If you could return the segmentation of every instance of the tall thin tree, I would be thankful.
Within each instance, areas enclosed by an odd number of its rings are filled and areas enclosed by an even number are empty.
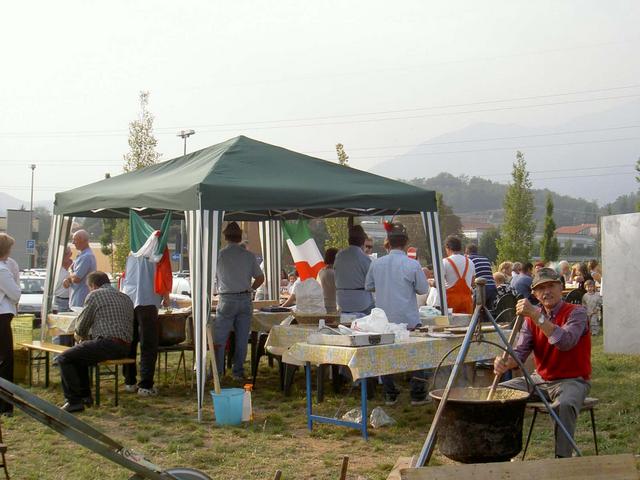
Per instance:
[[[501,235],[497,242],[498,250],[498,263],[505,261],[517,261],[524,262],[529,260],[531,256],[535,227],[534,214],[534,197],[531,189],[532,185],[526,166],[526,162],[522,153],[518,151],[516,155],[516,160],[513,165],[512,176],[512,182],[507,189],[504,201],[504,223],[501,228]]]
[[[540,246],[540,256],[545,262],[557,260],[560,249],[558,241],[555,235],[556,225],[553,217],[554,205],[551,193],[548,193],[546,199],[546,212],[545,216],[543,237]]]
[[[138,118],[129,123],[129,135],[128,142],[130,151],[123,156],[124,162],[123,168],[126,173],[155,164],[161,158],[161,154],[156,152],[157,142],[153,132],[154,117],[148,110],[149,92],[141,91],[139,95],[140,111]],[[114,254],[115,266],[116,270],[123,270],[129,253],[129,225],[127,220],[119,220],[116,225],[113,232],[116,246]]]
[[[348,222],[347,218],[330,218],[325,220],[325,225],[328,237],[324,245],[325,249],[333,247],[334,248],[342,249],[348,246]],[[347,166],[349,157],[346,152],[342,143],[339,143],[335,145],[339,164],[343,166]]]

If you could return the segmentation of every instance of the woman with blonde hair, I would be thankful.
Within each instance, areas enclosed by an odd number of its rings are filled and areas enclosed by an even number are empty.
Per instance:
[[[11,321],[16,313],[16,306],[20,298],[21,292],[20,286],[16,281],[12,272],[8,260],[12,247],[15,243],[12,237],[4,233],[0,233],[0,377],[1,377],[13,382],[13,340],[11,326]],[[13,412],[13,405],[4,401],[0,400],[0,415],[4,415],[11,416]]]
[[[512,262],[507,261],[503,261],[499,266],[497,272],[499,272],[503,274],[505,278],[504,279],[504,283],[509,284],[511,280],[512,274]]]

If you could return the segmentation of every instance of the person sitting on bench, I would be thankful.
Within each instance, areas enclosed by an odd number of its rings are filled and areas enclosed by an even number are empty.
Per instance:
[[[536,372],[531,375],[532,379],[553,404],[555,411],[570,435],[574,434],[578,414],[590,389],[591,363],[591,340],[585,307],[564,302],[562,298],[562,287],[559,274],[552,268],[543,268],[535,273],[532,282],[533,293],[540,303],[542,308],[535,307],[526,299],[519,300],[516,307],[516,314],[526,317],[515,348],[516,355],[523,364],[532,351],[536,366]],[[555,457],[572,457],[572,445],[556,424],[555,433]],[[499,355],[494,362],[494,370],[496,374],[502,374],[518,365],[512,357],[503,362]],[[522,390],[528,390],[524,377],[519,377],[501,384],[506,387]]]
[[[84,309],[77,318],[75,334],[80,343],[59,355],[57,359],[61,374],[62,385],[65,397],[65,403],[61,408],[68,412],[78,412],[84,410],[85,406],[91,406],[93,402],[90,389],[89,366],[103,361],[124,358],[128,356],[133,334],[134,307],[132,301],[127,295],[112,288],[108,277],[105,273],[97,271],[89,274],[87,281],[90,292],[86,297]]]

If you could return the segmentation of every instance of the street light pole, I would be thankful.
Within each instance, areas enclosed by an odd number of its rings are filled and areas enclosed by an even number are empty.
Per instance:
[[[33,238],[33,203],[34,181],[34,174],[36,166],[35,164],[31,164],[29,168],[31,169],[31,177],[30,210],[29,239],[32,240]],[[30,269],[34,268],[35,249],[34,253],[30,255],[29,260]]]
[[[181,220],[180,225],[180,241],[179,268],[180,272],[184,270],[184,239],[185,231],[184,224],[185,224],[184,220]],[[186,158],[187,138],[196,133],[194,129],[181,130],[176,136],[183,138],[183,157],[184,155]]]

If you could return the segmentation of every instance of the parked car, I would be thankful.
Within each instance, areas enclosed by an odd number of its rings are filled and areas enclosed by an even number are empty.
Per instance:
[[[18,306],[18,314],[33,314],[35,317],[34,324],[34,328],[40,327],[41,321],[41,310],[43,298],[45,278],[41,276],[21,274],[20,279],[21,297]]]

